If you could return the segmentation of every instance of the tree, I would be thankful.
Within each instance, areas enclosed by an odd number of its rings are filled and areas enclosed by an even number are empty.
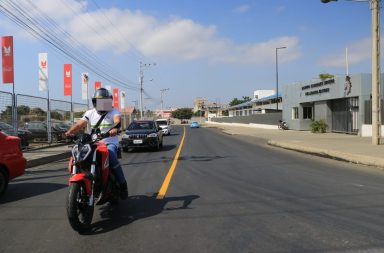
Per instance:
[[[191,119],[193,114],[192,109],[188,108],[181,108],[179,109],[178,109],[172,112],[172,114],[171,114],[173,118],[180,119],[180,120],[183,119]]]
[[[199,110],[197,111],[192,115],[196,117],[204,116],[204,112],[205,111]]]
[[[12,106],[7,106],[5,110],[1,112],[0,117],[2,121],[11,122],[12,116]]]
[[[17,111],[18,115],[29,115],[30,113],[30,109],[31,111],[30,107],[23,105],[21,105],[17,107]]]
[[[320,75],[319,73],[319,78],[323,81],[327,79],[334,78],[334,75],[327,73],[321,73]]]
[[[47,114],[47,112],[42,109],[38,107],[34,108],[33,107],[30,111],[31,116],[32,115],[41,116],[46,116]]]
[[[247,96],[243,96],[242,99],[234,98],[229,104],[229,106],[233,106],[244,103],[252,100],[251,99],[251,98]]]

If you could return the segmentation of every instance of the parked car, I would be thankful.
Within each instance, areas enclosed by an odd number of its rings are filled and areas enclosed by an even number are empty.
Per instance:
[[[9,181],[15,178],[24,174],[26,167],[26,160],[23,155],[21,148],[21,141],[19,137],[11,136],[7,135],[0,131],[0,196],[4,194],[8,186]]]
[[[35,121],[33,122],[29,122],[26,126],[27,129],[31,132],[32,138],[36,141],[47,141],[48,139],[48,128],[46,123],[44,122],[39,121]],[[52,125],[51,127],[51,131],[52,141],[53,143],[61,141],[65,139],[65,134],[64,136],[65,131],[59,129]]]
[[[19,128],[17,131],[17,133],[15,133],[13,126],[4,122],[0,122],[0,131],[10,136],[16,136],[20,138],[21,140],[21,145],[22,147],[26,147],[29,146],[29,142],[31,139],[31,133],[30,131]]]
[[[197,121],[194,121],[190,124],[190,128],[199,128],[200,126],[198,122]]]
[[[157,119],[156,122],[157,126],[161,129],[164,135],[170,135],[172,130],[172,128],[169,120],[165,119]]]
[[[60,131],[65,132],[72,126],[68,123],[62,122],[53,122],[52,125],[52,127]]]
[[[125,132],[122,136],[121,145],[124,152],[128,152],[129,149],[142,148],[151,148],[156,150],[160,150],[163,145],[163,133],[162,131],[153,120],[140,120],[138,121],[133,121],[127,128]]]

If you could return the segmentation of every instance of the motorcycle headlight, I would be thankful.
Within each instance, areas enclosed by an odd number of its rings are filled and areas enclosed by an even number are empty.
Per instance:
[[[158,136],[157,133],[150,133],[152,134],[148,134],[147,137],[152,138],[156,138]]]
[[[83,146],[75,145],[72,150],[72,154],[75,158],[77,161],[81,161],[86,159],[89,155],[91,152],[91,146],[88,144]]]
[[[97,140],[98,136],[97,134],[92,134],[92,141],[95,142]]]

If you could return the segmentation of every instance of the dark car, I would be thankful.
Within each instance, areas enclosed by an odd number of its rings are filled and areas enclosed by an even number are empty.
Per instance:
[[[28,122],[27,126],[26,127],[31,133],[32,138],[36,141],[47,141],[48,139],[48,128],[46,122],[36,121],[34,122]],[[51,131],[52,141],[53,143],[61,141],[65,139],[64,135],[65,131],[57,128],[52,125],[51,127]]]
[[[163,145],[163,134],[162,130],[158,128],[157,124],[152,120],[141,120],[139,121],[133,121],[128,127],[125,132],[122,136],[121,145],[124,152],[128,152],[129,149],[142,148],[150,148],[156,150],[160,150]]]
[[[20,138],[22,147],[26,147],[29,146],[29,142],[31,138],[31,132],[27,130],[22,129],[18,128],[17,133],[15,133],[13,126],[4,122],[0,122],[0,131],[10,136],[16,136]]]

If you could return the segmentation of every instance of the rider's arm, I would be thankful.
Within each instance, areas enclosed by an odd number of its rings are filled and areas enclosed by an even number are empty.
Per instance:
[[[116,127],[110,130],[109,133],[111,136],[115,136],[118,132],[120,128],[121,121],[121,117],[119,113],[118,115],[114,115],[113,119],[114,123],[114,124]]]
[[[75,134],[80,130],[86,127],[87,125],[87,121],[83,119],[80,119],[77,123],[70,128],[65,134],[67,136],[69,136]]]

